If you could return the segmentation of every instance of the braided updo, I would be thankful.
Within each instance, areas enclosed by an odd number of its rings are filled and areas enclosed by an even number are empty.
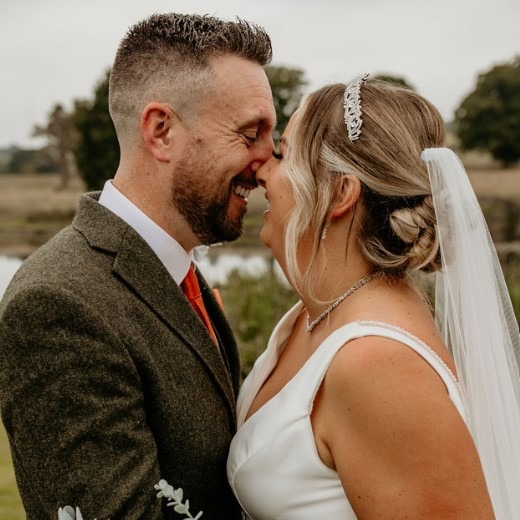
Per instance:
[[[427,168],[421,157],[423,149],[444,146],[446,130],[442,116],[432,104],[412,90],[383,81],[368,81],[360,90],[363,122],[360,139],[349,141],[343,117],[343,99],[345,85],[339,84],[323,87],[308,96],[297,114],[297,121],[293,132],[291,149],[286,154],[285,171],[292,185],[296,203],[286,227],[286,258],[288,273],[292,281],[303,280],[300,284],[310,283],[316,263],[312,261],[306,274],[299,272],[296,257],[297,244],[303,233],[312,232],[315,258],[319,250],[321,232],[329,220],[339,177],[352,174],[362,182],[362,208],[355,214],[359,221],[358,247],[374,270],[392,279],[400,279],[415,271],[432,272],[440,269],[440,256],[436,220]]]
[[[431,196],[421,197],[398,197],[385,201],[365,187],[364,194],[365,216],[361,230],[359,244],[366,257],[373,265],[375,269],[395,278],[412,271],[434,272],[440,268],[441,263],[435,213]]]

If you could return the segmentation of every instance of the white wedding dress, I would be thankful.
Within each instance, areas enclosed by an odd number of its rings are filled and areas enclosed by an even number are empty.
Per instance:
[[[267,349],[259,358],[243,385],[238,400],[238,431],[231,444],[227,467],[229,482],[242,507],[253,520],[302,520],[331,519],[356,520],[356,516],[345,494],[337,473],[322,462],[317,452],[310,419],[314,399],[329,366],[339,349],[350,340],[365,336],[380,336],[398,341],[412,348],[430,364],[443,381],[456,408],[465,417],[464,399],[462,389],[449,369],[433,350],[418,339],[402,330],[387,324],[376,322],[353,322],[338,329],[326,339],[282,390],[245,421],[251,403],[275,365],[302,307],[301,301],[285,315],[274,330]]]

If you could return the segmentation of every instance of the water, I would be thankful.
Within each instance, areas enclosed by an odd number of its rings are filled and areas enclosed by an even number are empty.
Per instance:
[[[270,259],[260,254],[252,254],[246,255],[230,253],[221,253],[216,255],[207,256],[199,262],[199,268],[207,280],[212,285],[217,285],[226,283],[230,273],[235,270],[251,276],[259,276],[266,272],[269,266]],[[0,256],[0,298],[2,297],[11,279],[22,262],[20,259],[3,256]],[[275,263],[275,271],[282,277],[281,269]]]
[[[268,270],[271,261],[270,257],[266,257],[259,254],[244,255],[229,253],[221,253],[216,255],[208,256],[198,263],[199,270],[201,271],[208,282],[213,285],[225,284],[231,272],[236,270],[243,274],[251,276],[260,276]],[[275,272],[283,279],[283,274],[278,264],[274,263]]]
[[[4,256],[0,256],[0,298],[2,297],[11,279],[21,264],[21,260],[17,258],[13,258]]]

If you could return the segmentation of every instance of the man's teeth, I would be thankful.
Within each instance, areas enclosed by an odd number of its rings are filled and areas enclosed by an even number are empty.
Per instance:
[[[251,190],[242,186],[238,185],[236,187],[235,185],[234,192],[235,194],[244,198],[248,198],[251,192]]]

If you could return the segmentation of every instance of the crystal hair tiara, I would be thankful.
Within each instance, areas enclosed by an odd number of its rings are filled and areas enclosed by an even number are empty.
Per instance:
[[[362,116],[360,93],[361,87],[370,74],[365,74],[364,76],[346,86],[344,96],[344,119],[350,141],[355,141],[361,136]]]

